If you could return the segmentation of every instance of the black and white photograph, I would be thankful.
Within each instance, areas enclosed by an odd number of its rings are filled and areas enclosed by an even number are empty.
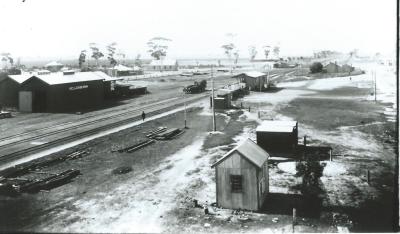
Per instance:
[[[162,0],[0,0],[0,233],[351,233],[395,233],[399,231],[399,130],[398,126],[399,54],[399,2],[393,0]]]

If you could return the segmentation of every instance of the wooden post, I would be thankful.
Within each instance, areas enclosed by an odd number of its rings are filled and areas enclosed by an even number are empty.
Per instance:
[[[332,149],[330,149],[330,154],[329,152],[330,156],[330,161],[332,161]]]
[[[296,222],[296,208],[293,208],[293,212],[292,223],[292,231],[294,234],[295,229],[294,231],[295,228]]]
[[[367,170],[367,183],[370,184],[370,172],[371,171]]]

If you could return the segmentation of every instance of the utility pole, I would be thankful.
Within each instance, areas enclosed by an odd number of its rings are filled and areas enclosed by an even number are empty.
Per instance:
[[[374,78],[374,89],[375,99],[375,103],[377,100],[377,93],[376,78],[376,73],[374,70],[373,74]]]
[[[187,129],[187,119],[186,104],[186,98],[185,91],[183,95],[184,101],[184,128]]]
[[[213,130],[215,133],[216,129],[216,125],[215,112],[214,97],[214,85],[213,70],[213,65],[211,65],[211,76],[212,92],[212,104],[213,120]]]

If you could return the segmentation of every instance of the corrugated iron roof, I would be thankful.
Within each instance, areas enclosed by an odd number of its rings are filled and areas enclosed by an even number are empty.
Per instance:
[[[9,75],[7,76],[15,81],[20,84],[22,83],[31,77],[32,77],[32,74],[26,73],[25,74],[17,75]]]
[[[244,75],[248,77],[254,78],[263,77],[261,76],[266,76],[267,74],[257,71],[249,71],[251,72],[247,72],[239,74],[233,77],[243,76]]]
[[[297,123],[297,121],[263,121],[256,129],[257,132],[292,132],[294,127],[296,127]]]
[[[150,64],[148,65],[153,66],[175,66],[177,62],[176,60],[170,59],[164,59],[162,60],[152,60]]]
[[[63,73],[61,72],[48,74],[44,75],[32,74],[26,73],[28,74],[10,76],[11,78],[15,80],[19,83],[23,83],[27,81],[27,80],[35,77],[50,85],[53,85],[69,83],[73,83],[89,81],[102,80],[114,80],[114,79],[102,72],[98,71],[96,72],[78,72],[74,74],[67,75],[63,75]]]
[[[237,151],[239,154],[247,159],[252,163],[259,168],[262,168],[263,164],[268,160],[269,156],[269,154],[263,149],[250,139],[246,139],[244,142],[233,149],[226,154],[219,160],[210,167],[214,167],[223,161],[230,156],[233,152]]]
[[[54,61],[52,62],[48,63],[44,66],[46,67],[53,66],[62,66],[64,65],[58,62]]]

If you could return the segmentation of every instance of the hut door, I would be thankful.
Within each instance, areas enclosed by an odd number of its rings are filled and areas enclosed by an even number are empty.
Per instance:
[[[20,91],[19,94],[19,111],[24,112],[32,112],[32,99],[33,97],[32,92],[28,91]]]

